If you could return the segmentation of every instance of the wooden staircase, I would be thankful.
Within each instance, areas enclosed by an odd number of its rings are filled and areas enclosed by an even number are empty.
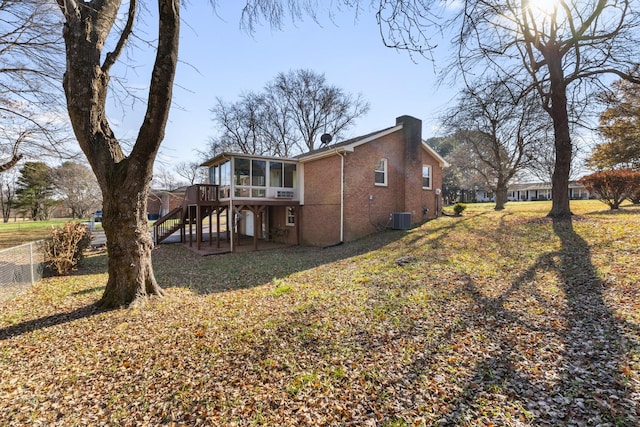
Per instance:
[[[212,213],[216,209],[220,207],[218,196],[218,185],[199,184],[188,187],[182,205],[172,210],[153,223],[155,245],[159,244],[164,240],[177,231],[181,230],[180,239],[181,243],[185,241],[185,230],[186,226],[196,225],[196,233],[199,246],[202,239],[202,220]]]

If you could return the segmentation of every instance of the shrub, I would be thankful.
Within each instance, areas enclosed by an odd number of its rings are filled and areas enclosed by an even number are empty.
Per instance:
[[[636,171],[628,169],[621,169],[617,170],[612,170],[597,172],[581,178],[578,182],[584,185],[587,190],[595,194],[595,197],[607,205],[612,209],[618,209],[620,204],[627,198],[632,198],[637,191],[640,180],[640,171]]]
[[[78,263],[82,258],[84,250],[89,246],[91,239],[88,227],[80,223],[67,222],[63,226],[52,228],[51,239],[45,243],[45,261],[53,273],[60,276],[65,275],[76,269]]]
[[[640,171],[636,170],[635,175],[633,179],[633,187],[631,193],[628,198],[630,199],[633,204],[640,204]]]
[[[460,216],[465,209],[467,208],[466,204],[465,204],[458,202],[453,207],[454,214],[457,216]]]

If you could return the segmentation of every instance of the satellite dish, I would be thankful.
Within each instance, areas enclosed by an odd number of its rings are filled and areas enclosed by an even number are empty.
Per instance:
[[[329,133],[325,133],[320,137],[321,143],[322,145],[326,145],[330,143],[332,139],[332,137]]]

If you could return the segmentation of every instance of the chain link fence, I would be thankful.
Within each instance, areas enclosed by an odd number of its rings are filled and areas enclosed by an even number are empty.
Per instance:
[[[44,265],[45,240],[40,240],[11,248],[0,250],[0,305],[11,299],[28,288],[41,278],[43,273]]]

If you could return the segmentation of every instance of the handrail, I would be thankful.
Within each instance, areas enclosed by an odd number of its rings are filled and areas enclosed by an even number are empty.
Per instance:
[[[172,234],[183,225],[183,209],[182,206],[175,208],[162,217],[153,223],[154,234],[154,240],[156,245],[158,244]]]
[[[218,202],[218,185],[206,184],[198,184],[187,187],[182,205],[179,207],[175,208],[153,223],[155,245],[158,244],[179,229],[184,227],[190,205],[210,205],[214,202]],[[190,218],[189,221],[192,221],[196,218]]]

